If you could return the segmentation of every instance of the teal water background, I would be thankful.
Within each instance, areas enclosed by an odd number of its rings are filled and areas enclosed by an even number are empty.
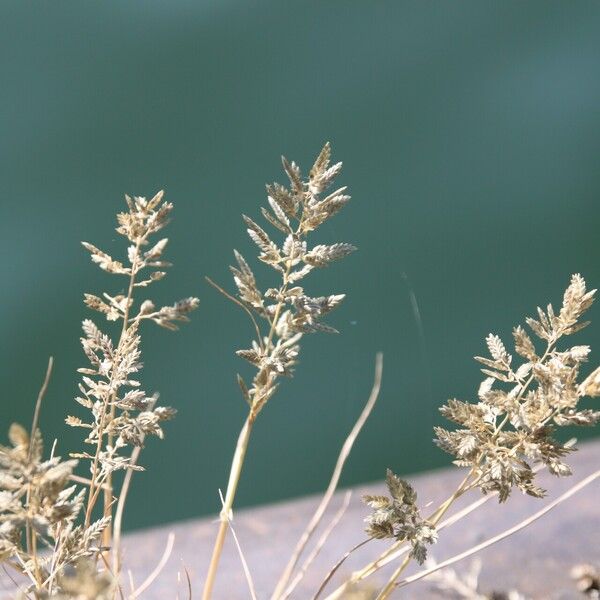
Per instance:
[[[239,507],[318,491],[325,486],[340,445],[370,390],[375,351],[385,352],[385,374],[380,403],[355,448],[342,482],[346,485],[382,478],[387,466],[404,474],[449,464],[449,458],[431,444],[432,426],[441,422],[437,408],[449,397],[473,399],[481,377],[472,356],[484,352],[483,339],[491,329],[509,340],[511,328],[542,303],[558,303],[571,273],[579,271],[595,286],[600,285],[600,6],[597,2],[259,1],[123,0],[35,2],[24,0],[0,4],[0,152],[0,333],[1,429],[15,420],[28,423],[49,354],[57,363],[41,417],[47,440],[59,437],[58,453],[79,449],[80,432],[62,427],[65,413],[83,414],[74,401],[77,367],[86,365],[79,345],[80,321],[90,315],[81,302],[83,292],[118,291],[121,281],[94,268],[78,241],[87,240],[117,255],[125,248],[114,230],[114,214],[123,207],[123,193],[150,195],[162,187],[175,205],[168,256],[175,264],[167,279],[149,290],[156,300],[168,302],[193,293],[202,299],[192,323],[177,334],[148,327],[143,340],[145,390],[160,391],[163,402],[179,408],[178,418],[166,427],[166,441],[151,440],[142,458],[149,471],[136,477],[126,518],[130,528],[216,512],[245,407],[235,384],[235,372],[251,373],[233,351],[248,344],[253,333],[242,313],[203,282],[206,274],[232,290],[228,269],[234,248],[253,254],[240,217],[242,211],[259,220],[265,182],[283,180],[278,157],[283,153],[307,166],[327,139],[345,166],[340,182],[349,186],[354,199],[342,213],[322,228],[317,241],[350,241],[360,248],[351,258],[305,281],[313,293],[347,292],[347,301],[330,319],[342,335],[307,337],[295,380],[285,383],[256,426],[239,492]],[[592,362],[600,362],[600,312],[592,309],[595,326],[576,339],[593,346]],[[256,266],[262,286],[272,285],[268,269]]]

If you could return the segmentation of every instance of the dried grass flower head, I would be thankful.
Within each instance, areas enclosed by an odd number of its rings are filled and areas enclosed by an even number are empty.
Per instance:
[[[151,242],[152,237],[167,225],[173,205],[164,201],[162,191],[149,200],[142,197],[126,197],[128,211],[119,213],[117,232],[126,238],[129,243],[126,261],[115,260],[107,253],[88,243],[82,243],[90,253],[93,262],[109,273],[124,276],[128,282],[127,293],[115,295],[103,293],[103,298],[90,294],[85,294],[85,302],[91,308],[103,314],[108,321],[122,321],[121,334],[116,344],[90,320],[84,320],[82,346],[91,366],[79,369],[83,376],[76,401],[91,411],[92,421],[84,421],[76,417],[68,417],[67,424],[88,430],[85,441],[97,449],[93,452],[77,453],[76,457],[91,461],[93,492],[110,478],[111,473],[118,469],[141,469],[132,463],[130,456],[123,456],[120,451],[127,446],[142,446],[146,435],[163,436],[162,423],[175,415],[175,409],[156,406],[157,398],[143,391],[136,377],[142,366],[141,361],[139,328],[142,322],[150,320],[167,329],[176,330],[178,322],[189,321],[188,314],[198,306],[197,298],[187,298],[169,306],[157,308],[151,300],[145,299],[135,311],[135,292],[164,278],[169,263],[162,257],[168,240],[164,238]],[[94,504],[92,495],[87,518]]]
[[[570,572],[570,576],[575,582],[578,591],[590,598],[596,599],[600,598],[600,568],[590,564],[580,564],[574,566]]]
[[[40,600],[52,599],[57,600],[113,600],[117,593],[117,586],[113,577],[106,571],[100,572],[95,562],[89,559],[82,559],[70,566],[58,577],[58,586],[60,591],[51,594],[42,592],[39,596]]]
[[[479,388],[477,404],[451,400],[441,410],[444,416],[460,426],[455,431],[436,428],[437,445],[456,457],[455,464],[473,469],[479,488],[484,492],[497,491],[501,502],[507,499],[514,486],[533,496],[542,497],[546,492],[535,484],[532,463],[542,463],[556,476],[571,475],[571,470],[563,459],[573,450],[557,440],[554,435],[556,428],[567,425],[595,425],[600,419],[600,411],[578,407],[583,396],[598,396],[594,373],[580,385],[578,381],[581,365],[587,361],[590,347],[578,345],[560,349],[557,342],[585,327],[589,323],[580,319],[593,302],[595,290],[587,291],[584,279],[576,273],[565,292],[561,309],[557,315],[550,304],[545,311],[538,307],[538,319],[527,318],[527,325],[544,344],[541,353],[523,327],[516,327],[513,331],[516,352],[522,360],[518,367],[498,336],[490,334],[486,341],[491,358],[475,357],[485,367],[481,370],[486,376]],[[498,382],[506,387],[497,387]]]
[[[83,505],[85,490],[77,491],[75,485],[69,484],[78,460],[63,460],[57,456],[43,460],[43,441],[38,429],[33,437],[20,425],[12,424],[8,434],[11,446],[0,446],[0,560],[16,559],[32,571],[34,567],[31,551],[23,546],[23,532],[27,529],[34,529],[40,538],[51,541],[60,548],[63,543],[68,543],[72,557],[88,556],[95,551],[93,545],[97,540],[102,528],[98,528],[93,535],[88,535],[84,541],[74,523]],[[49,562],[47,557],[34,566],[39,572],[48,576],[47,566]],[[27,542],[31,545],[31,534]]]
[[[412,546],[411,555],[419,564],[423,563],[427,555],[426,546],[437,541],[437,533],[434,527],[421,517],[417,502],[417,494],[409,483],[400,478],[388,469],[386,479],[386,483],[391,497],[380,495],[375,496],[371,495],[364,496],[363,501],[374,510],[365,520],[367,524],[366,533],[371,537],[377,539],[384,539],[389,538],[408,541]]]
[[[326,143],[313,165],[307,178],[303,178],[300,166],[283,158],[283,166],[289,180],[289,188],[276,182],[267,186],[269,208],[261,208],[263,216],[284,238],[280,245],[276,244],[265,230],[249,217],[244,216],[248,234],[260,251],[258,258],[277,272],[280,280],[277,286],[261,291],[249,264],[239,252],[234,251],[237,265],[231,267],[240,300],[252,316],[257,335],[249,349],[238,350],[237,354],[255,366],[258,370],[250,387],[238,376],[241,391],[256,416],[276,390],[279,376],[291,376],[300,350],[299,343],[304,334],[318,332],[337,333],[335,329],[324,322],[323,318],[340,305],[345,296],[341,294],[313,297],[297,284],[315,269],[326,267],[352,253],[357,248],[347,243],[320,244],[310,247],[307,239],[309,234],[334,215],[351,199],[343,186],[322,197],[323,193],[330,187],[341,170],[342,162],[330,164],[331,146]]]

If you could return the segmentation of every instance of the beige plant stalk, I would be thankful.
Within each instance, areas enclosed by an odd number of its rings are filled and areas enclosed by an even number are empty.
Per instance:
[[[291,376],[299,351],[299,342],[304,334],[320,331],[335,332],[333,328],[323,323],[321,318],[338,306],[343,299],[343,294],[311,298],[297,283],[314,269],[325,267],[351,253],[355,248],[349,244],[341,243],[308,247],[307,236],[341,209],[350,199],[343,186],[322,198],[322,193],[329,187],[342,168],[341,162],[330,166],[331,146],[327,143],[317,158],[307,178],[303,179],[300,169],[295,163],[283,159],[283,165],[290,182],[289,189],[277,183],[267,186],[269,209],[262,208],[262,213],[266,220],[286,238],[279,247],[261,227],[248,217],[244,216],[248,234],[260,249],[259,259],[274,269],[280,278],[278,286],[262,292],[258,289],[253,272],[241,254],[235,251],[237,266],[231,268],[238,291],[236,303],[240,304],[251,318],[256,335],[251,348],[237,351],[238,355],[252,364],[257,370],[250,387],[240,375],[238,380],[242,394],[249,406],[248,415],[239,435],[232,463],[225,497],[220,515],[220,523],[204,587],[203,599],[208,600],[211,595],[253,425],[259,413],[274,393],[280,376]]]

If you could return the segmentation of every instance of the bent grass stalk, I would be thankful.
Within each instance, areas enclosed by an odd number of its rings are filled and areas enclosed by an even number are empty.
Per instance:
[[[52,373],[54,361],[53,357],[49,357],[48,363],[44,379],[38,394],[35,405],[29,437],[29,441],[27,451],[27,462],[31,463],[33,456],[34,440],[37,434],[40,414],[42,402],[47,392]],[[31,511],[29,510],[32,494],[34,491],[32,485],[28,483],[26,498],[26,505],[28,508],[28,517],[26,521],[26,538],[27,550],[31,555],[33,559],[33,570],[35,581],[36,589],[40,589],[41,578],[37,545],[37,534],[33,526],[32,521],[29,515]]]
[[[233,525],[233,516],[231,513],[229,527],[235,543],[242,566],[248,587],[252,600],[257,600],[257,596],[253,579],[244,554],[239,540]],[[221,500],[223,502],[222,494],[220,494]]]

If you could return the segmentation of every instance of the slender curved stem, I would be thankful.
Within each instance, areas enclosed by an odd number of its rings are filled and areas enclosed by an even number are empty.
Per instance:
[[[321,584],[319,588],[313,598],[313,600],[317,600],[329,582],[337,571],[339,569],[349,556],[362,547],[373,540],[375,538],[367,538],[357,544],[345,553],[342,557],[334,566],[329,572]]]
[[[31,463],[33,452],[35,435],[38,427],[42,401],[47,391],[51,376],[53,367],[53,357],[49,357],[46,373],[41,387],[38,393],[33,416],[28,445],[27,461]],[[26,522],[26,542],[27,552],[32,555],[36,585],[39,588],[41,581],[41,574],[38,560],[37,543],[37,535],[32,525],[29,515]],[[27,487],[26,503],[28,510],[28,516],[31,512],[29,509],[33,490],[30,483]]]
[[[147,590],[158,576],[166,564],[172,552],[174,544],[175,536],[173,532],[170,532],[168,536],[167,543],[163,554],[159,562],[155,568],[141,585],[131,593],[130,597],[132,600],[141,596],[141,594]]]
[[[41,405],[47,391],[49,384],[53,368],[54,360],[52,356],[50,356],[48,362],[46,373],[41,387],[38,394],[35,407],[30,433],[30,441],[28,451],[28,460],[32,459],[33,446],[32,442],[38,427]]]
[[[281,597],[281,600],[287,600],[301,581],[305,575],[310,566],[314,561],[322,549],[331,534],[347,510],[351,496],[351,492],[347,491],[344,497],[342,505],[320,537],[312,551],[307,557],[296,575],[290,583]]]
[[[122,523],[125,506],[133,474],[134,468],[128,468],[125,473],[119,496],[115,513],[113,529],[113,545],[112,549],[113,557],[113,571],[117,577],[121,569],[121,545]],[[142,450],[141,444],[133,450],[129,464],[132,467],[136,465]],[[158,398],[157,394],[149,404],[149,410],[153,409]],[[146,435],[142,434],[141,439],[142,445]]]
[[[257,342],[262,346],[262,338],[259,326],[254,316],[247,306],[239,300],[230,294],[210,278],[207,276],[205,276],[205,280],[213,287],[228,299],[234,303],[239,306],[244,310],[251,320],[254,327],[257,338]]]
[[[383,368],[383,354],[379,352],[376,356],[375,372],[373,386],[368,399],[362,411],[352,429],[348,435],[341,449],[328,486],[317,509],[296,545],[293,553],[280,578],[270,600],[277,600],[282,594],[288,583],[303,551],[315,530],[321,521],[337,487],[345,463],[351,451],[355,441],[372,411],[380,392]]]
[[[257,596],[252,576],[250,570],[234,527],[233,526],[233,517],[231,514],[230,518],[229,527],[237,549],[246,579],[251,597],[252,600],[257,600]],[[220,493],[222,504],[224,501],[222,494]]]

